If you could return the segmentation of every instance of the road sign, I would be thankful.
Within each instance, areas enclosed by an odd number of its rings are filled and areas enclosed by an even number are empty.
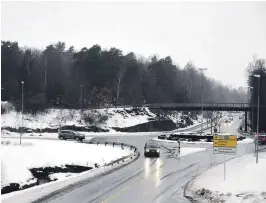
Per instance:
[[[213,136],[213,139],[216,140],[235,140],[238,138],[236,136],[228,135],[217,135]]]
[[[213,146],[216,147],[233,147],[235,148],[237,144],[237,140],[214,140],[213,142]]]
[[[213,153],[216,154],[224,154],[235,155],[237,150],[236,151],[237,142],[237,138],[236,136],[228,135],[214,135],[213,138]]]
[[[214,147],[213,149],[213,153],[216,154],[225,154],[232,155],[236,155],[237,151],[237,150],[236,148],[222,147]]]

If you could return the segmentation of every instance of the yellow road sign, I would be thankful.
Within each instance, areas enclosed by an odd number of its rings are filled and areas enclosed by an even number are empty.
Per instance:
[[[216,147],[236,147],[237,143],[237,141],[235,140],[231,140],[227,139],[229,140],[213,140],[213,146]]]
[[[213,136],[213,139],[216,140],[235,140],[238,138],[236,136],[230,135],[217,135]]]

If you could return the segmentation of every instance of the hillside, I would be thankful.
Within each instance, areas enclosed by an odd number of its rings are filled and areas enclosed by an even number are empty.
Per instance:
[[[40,112],[35,115],[27,113],[23,114],[23,126],[28,129],[36,131],[51,129],[56,130],[65,126],[71,126],[87,128],[89,132],[92,127],[96,128],[100,131],[102,130],[109,131],[115,129],[121,129],[139,125],[151,122],[157,122],[159,119],[156,114],[152,113],[148,108],[144,107],[145,108],[116,108],[118,109],[112,108],[92,110],[84,110],[83,112],[79,110],[67,109],[49,109],[44,112]],[[21,113],[16,111],[14,107],[10,103],[6,102],[2,102],[1,125],[2,129],[7,129],[12,128],[13,130],[17,129],[18,130],[21,126]],[[165,120],[170,121],[175,129],[177,123],[181,127],[185,127],[199,123],[197,119],[192,119],[192,116],[190,114],[186,115],[182,113],[173,112],[171,115],[164,115],[162,119],[160,116],[160,121]]]

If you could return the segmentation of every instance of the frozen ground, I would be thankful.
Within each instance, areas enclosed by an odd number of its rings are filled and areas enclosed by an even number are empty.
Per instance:
[[[150,135],[153,136],[158,136],[163,133],[161,132],[135,132],[129,133],[112,131],[110,132],[84,132],[80,131],[81,134],[85,135],[85,140],[89,140],[95,137],[100,136],[142,136]],[[58,139],[58,133],[24,133],[22,137],[22,140],[25,136],[25,138],[29,138],[48,139]],[[15,132],[10,132],[6,130],[2,130],[1,133],[1,137],[6,138],[10,138],[14,137],[15,138],[19,138],[20,136],[20,134]]]
[[[52,128],[57,128],[64,125],[86,126],[93,125],[109,128],[110,127],[125,127],[132,126],[143,123],[148,122],[148,119],[157,117],[156,115],[150,112],[148,108],[143,108],[139,111],[133,111],[129,108],[125,109],[120,109],[110,108],[108,109],[87,110],[82,113],[85,115],[90,115],[92,123],[89,124],[85,122],[84,115],[83,117],[81,111],[77,110],[61,109],[50,109],[42,113],[38,113],[34,116],[30,114],[24,114],[24,127],[33,129]],[[11,108],[7,113],[1,115],[1,127],[10,127],[17,128],[21,126],[21,113],[16,111]],[[100,123],[99,118],[103,118],[107,117],[102,124]]]
[[[206,171],[195,179],[190,188],[193,192],[194,199],[198,200],[200,202],[214,202],[237,203],[266,203],[266,178],[265,174],[266,170],[266,152],[259,152],[259,163],[257,164],[255,163],[255,159],[253,154],[245,155],[231,160],[226,163],[226,180],[224,180],[224,165],[222,164],[216,166]]]
[[[206,151],[206,148],[196,148],[182,147],[180,151],[180,153],[179,157],[181,157],[193,154],[198,152],[205,151]]]
[[[77,142],[41,140],[32,139],[22,140],[22,145],[19,145],[19,139],[12,139],[2,138],[1,143],[1,179],[1,187],[5,186],[11,183],[19,183],[21,186],[29,181],[34,181],[33,177],[29,169],[34,168],[53,166],[63,167],[65,164],[71,165],[88,166],[94,168],[96,163],[100,166],[104,164],[128,155],[133,151],[125,147],[123,151],[118,147],[99,145],[91,145]],[[58,177],[62,177],[62,173],[61,175],[56,176]]]
[[[24,120],[23,125],[24,127],[32,129],[40,129],[49,128],[56,129],[62,126],[67,125],[71,125],[87,127],[92,125],[100,127],[104,129],[112,129],[112,127],[120,127],[120,128],[132,126],[148,122],[149,120],[158,117],[147,108],[148,107],[144,107],[139,109],[129,108],[112,108],[92,110],[86,110],[82,113],[80,110],[60,109],[50,109],[45,112],[39,113],[35,115],[27,114],[27,113],[23,115]],[[6,113],[1,114],[1,127],[10,127],[18,129],[21,125],[21,112],[16,112],[13,106],[7,102],[2,102],[2,108],[6,108]],[[171,115],[166,116],[175,123],[181,120],[181,113],[175,112]],[[193,121],[194,125],[199,125],[198,118]],[[89,117],[91,118],[89,119],[90,123],[85,120]]]
[[[58,174],[54,175],[57,177],[61,176],[61,179],[57,181],[44,184],[33,187],[26,190],[22,190],[15,192],[9,193],[1,196],[1,202],[4,203],[26,203],[33,202],[45,196],[50,194],[55,191],[59,190],[63,188],[68,187],[71,185],[79,185],[84,181],[86,181],[91,178],[97,176],[101,176],[101,174],[107,172],[116,168],[121,167],[127,164],[132,159],[128,158],[125,162],[120,162],[119,164],[112,166],[105,166],[98,169],[94,169],[77,174],[74,175],[67,178],[61,175]]]

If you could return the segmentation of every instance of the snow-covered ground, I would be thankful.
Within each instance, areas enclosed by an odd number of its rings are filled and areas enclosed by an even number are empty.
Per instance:
[[[146,107],[137,109],[135,108],[113,108],[90,110],[86,110],[82,112],[80,110],[62,109],[49,109],[45,112],[40,112],[35,115],[25,113],[23,116],[23,126],[27,128],[34,129],[40,129],[49,128],[56,129],[62,126],[68,125],[83,126],[81,127],[97,126],[104,129],[111,129],[114,127],[119,127],[121,128],[128,127],[148,122],[151,118],[152,120],[158,117],[153,113]],[[10,103],[6,102],[2,102],[2,108],[6,109],[5,113],[1,115],[1,128],[10,127],[18,129],[21,125],[21,113],[15,111],[14,107]],[[182,120],[181,117],[182,113],[178,112],[174,112],[173,114],[165,116],[172,120],[176,123]],[[199,117],[193,120],[193,125],[199,125]],[[89,117],[90,119],[85,120]]]
[[[125,127],[132,126],[143,123],[148,122],[148,119],[157,117],[151,112],[150,112],[148,108],[142,108],[141,111],[130,111],[133,109],[121,109],[109,108],[107,109],[87,110],[82,113],[85,115],[89,115],[93,118],[91,125],[101,125],[98,127]],[[32,129],[53,128],[57,128],[66,125],[85,126],[89,126],[89,124],[85,122],[84,115],[83,117],[81,111],[77,110],[61,109],[50,109],[46,111],[48,112],[38,113],[34,116],[30,114],[23,114],[24,120],[24,127]],[[1,115],[1,127],[10,127],[17,128],[21,126],[21,113],[12,109],[6,113]],[[103,123],[99,124],[97,119],[105,116],[109,117]]]
[[[146,135],[154,136],[158,136],[162,134],[162,132],[132,132],[128,133],[124,132],[118,132],[114,131],[106,132],[86,132],[80,131],[81,134],[85,135],[85,140],[89,140],[95,137],[100,136],[148,136]],[[25,138],[29,138],[48,139],[58,139],[58,133],[24,133],[22,137],[22,139]],[[20,134],[16,132],[11,132],[6,130],[2,130],[1,133],[1,137],[6,138],[19,138],[20,136]]]
[[[259,162],[257,165],[255,162],[255,158],[253,154],[250,154],[239,157],[226,162],[226,180],[224,180],[224,165],[222,164],[216,166],[206,171],[197,177],[196,178],[191,185],[190,188],[193,192],[193,197],[200,202],[214,202],[237,203],[266,203],[266,174],[265,176],[266,169],[266,152],[259,152]]]
[[[65,178],[61,176],[61,179],[57,181],[44,184],[33,187],[26,190],[22,190],[10,193],[3,195],[1,195],[1,202],[4,203],[18,203],[16,202],[22,203],[26,203],[33,202],[56,191],[70,186],[71,185],[79,185],[84,181],[86,181],[93,177],[99,176],[103,173],[108,172],[116,168],[118,168],[126,165],[133,160],[129,158],[124,161],[126,162],[121,162],[118,164],[111,166],[105,166],[98,169],[95,168],[72,176]],[[54,176],[59,177],[60,175],[57,174]]]
[[[1,143],[1,179],[1,187],[11,184],[9,183],[18,183],[21,185],[28,184],[28,181],[34,181],[34,178],[29,169],[44,167],[63,167],[66,165],[71,165],[86,166],[94,168],[96,163],[100,166],[132,153],[128,147],[123,150],[119,147],[106,146],[102,145],[91,145],[77,142],[41,140],[32,139],[22,140],[22,145],[19,145],[19,139],[12,139],[2,138]],[[63,175],[56,174],[55,177],[62,177]]]
[[[205,151],[206,151],[206,148],[193,148],[187,147],[183,147],[180,149],[180,153],[179,157],[181,157],[193,154],[198,152]]]

